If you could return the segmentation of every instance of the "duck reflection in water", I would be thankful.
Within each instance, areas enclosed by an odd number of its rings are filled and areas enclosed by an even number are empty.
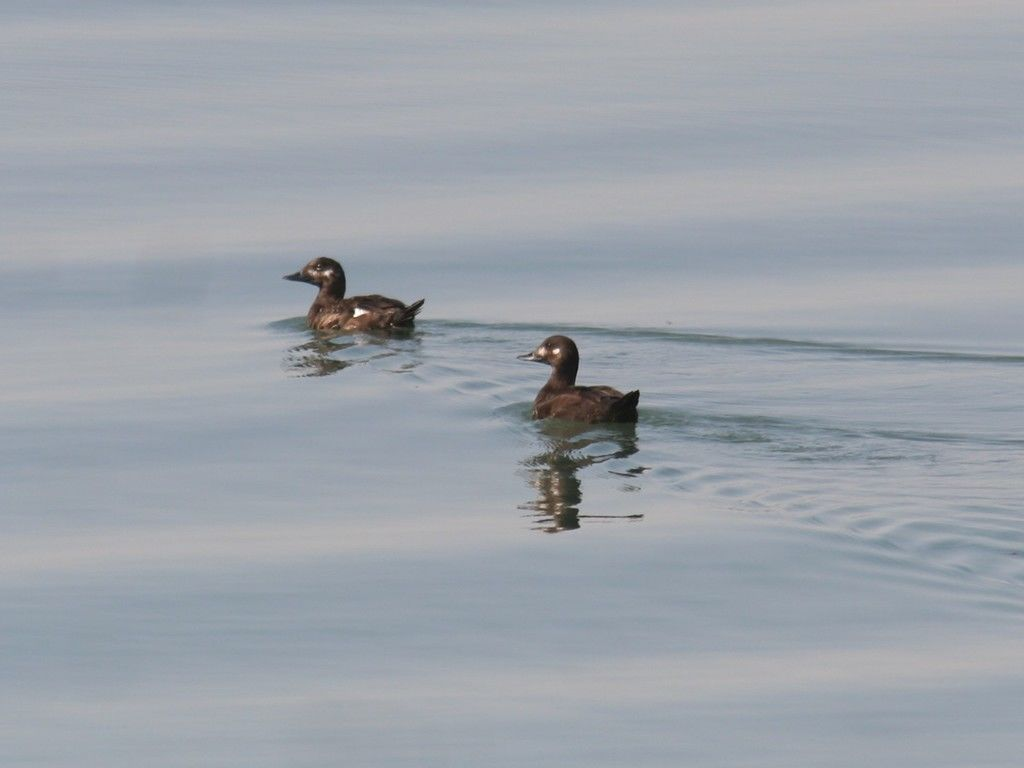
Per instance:
[[[298,377],[328,376],[353,365],[395,356],[418,347],[419,343],[417,333],[411,329],[395,329],[370,331],[357,334],[333,334],[313,330],[311,339],[287,349],[283,363],[286,372]],[[420,362],[415,359],[407,359],[395,372],[401,372],[415,368]]]
[[[638,451],[635,424],[602,424],[598,426],[565,421],[546,421],[538,424],[545,450],[523,461],[529,483],[539,494],[536,500],[520,505],[519,509],[530,512],[536,523],[535,529],[550,533],[578,529],[582,520],[642,520],[643,514],[603,515],[585,515],[580,512],[582,501],[582,485],[577,474],[579,470],[612,460],[627,458]],[[645,467],[638,466],[610,473],[627,478],[635,478],[645,471]],[[628,485],[623,490],[637,490],[636,486]]]

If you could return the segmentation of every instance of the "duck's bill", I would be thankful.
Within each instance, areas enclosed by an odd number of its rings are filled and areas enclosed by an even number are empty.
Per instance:
[[[313,282],[307,277],[300,272],[295,272],[295,273],[284,275],[282,279],[294,281],[309,283]]]
[[[544,359],[537,355],[536,351],[531,351],[531,352],[519,355],[517,355],[517,359],[526,361],[539,362],[545,362]]]

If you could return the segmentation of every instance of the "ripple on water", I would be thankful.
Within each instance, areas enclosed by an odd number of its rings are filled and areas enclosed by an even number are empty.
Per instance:
[[[352,366],[378,363],[394,357],[384,369],[393,373],[408,373],[422,364],[419,355],[422,337],[414,331],[399,329],[391,331],[347,332],[327,332],[309,330],[303,318],[292,318],[267,324],[278,331],[302,339],[285,350],[282,361],[282,367],[288,375],[298,377],[314,377],[334,375]]]
[[[645,490],[721,508],[721,515],[753,514],[852,537],[885,553],[900,553],[922,571],[1024,584],[1024,533],[1019,508],[1005,502],[1014,492],[1005,480],[988,485],[989,503],[970,499],[950,476],[974,462],[1002,478],[1021,468],[1024,442],[1007,429],[1003,409],[959,415],[958,424],[975,430],[947,428],[942,370],[1018,366],[1024,357],[881,349],[862,346],[651,331],[423,321],[415,333],[399,337],[367,334],[324,336],[309,333],[299,317],[271,324],[273,331],[296,338],[285,354],[285,367],[293,376],[337,375],[350,366],[382,364],[382,370],[411,371],[448,405],[485,425],[494,420],[523,448],[518,470],[534,498],[519,505],[534,528],[547,532],[576,530],[588,524],[588,509],[607,504],[609,494],[620,495],[628,514],[621,518],[640,523],[648,513]],[[582,383],[619,382],[625,369],[642,390],[639,425],[580,425],[530,420],[531,401],[543,378],[513,357],[555,330],[586,337]],[[915,398],[912,410],[893,404],[901,423],[878,423],[877,409],[893,396],[889,373]],[[800,399],[791,398],[784,383],[795,376],[802,381]],[[963,401],[986,403],[984,390],[961,395]],[[611,523],[619,516],[591,518]],[[815,377],[824,377],[818,394]]]

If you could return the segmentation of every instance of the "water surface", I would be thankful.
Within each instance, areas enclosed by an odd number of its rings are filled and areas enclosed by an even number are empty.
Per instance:
[[[0,14],[0,218],[0,338],[7,353],[0,394],[2,755],[4,765],[317,766],[1018,765],[1022,727],[1024,590],[1021,207],[1021,12],[1015,3],[766,3],[429,5],[96,3],[88,7],[10,2]],[[530,403],[546,372],[514,359],[553,332],[569,333],[582,349],[581,381],[642,390],[639,424],[585,428],[529,421]],[[321,252],[344,262],[352,290],[428,301],[413,333],[319,336],[302,324],[312,291],[279,278]]]

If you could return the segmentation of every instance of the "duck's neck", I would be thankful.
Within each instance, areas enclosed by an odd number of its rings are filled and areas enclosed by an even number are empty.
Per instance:
[[[544,388],[549,391],[558,391],[572,388],[575,384],[576,377],[578,369],[578,361],[566,360],[558,367],[553,368],[547,383]]]
[[[331,282],[322,284],[319,288],[319,291],[308,312],[307,317],[308,322],[311,326],[315,324],[316,318],[324,311],[334,306],[344,298],[345,290],[345,283],[344,276]]]
[[[338,275],[332,280],[321,285],[319,290],[318,299],[323,300],[339,300],[345,298],[346,282],[344,275]]]

